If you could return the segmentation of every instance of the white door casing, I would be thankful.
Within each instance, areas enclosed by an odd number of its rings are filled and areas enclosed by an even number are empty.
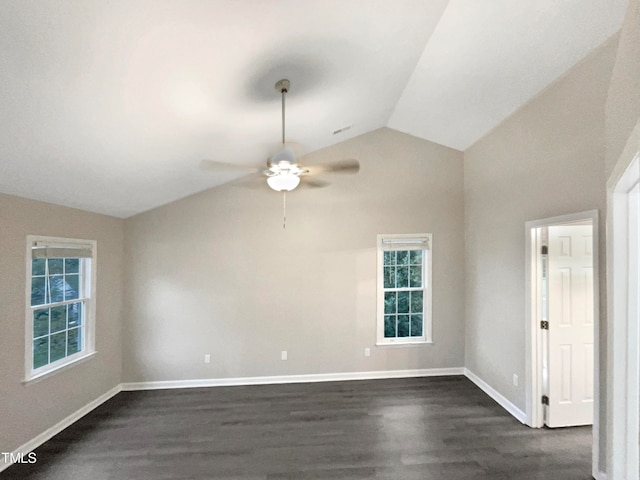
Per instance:
[[[608,214],[609,239],[608,248],[608,283],[610,335],[608,348],[610,408],[608,412],[607,477],[613,480],[638,480],[640,476],[640,316],[638,301],[640,295],[640,186],[640,152],[636,152],[626,169],[611,177],[609,181]]]
[[[628,383],[629,389],[627,407],[627,417],[629,421],[627,427],[627,441],[630,445],[628,452],[628,479],[638,479],[640,475],[640,343],[640,261],[639,257],[640,243],[640,184],[636,183],[628,195],[628,206],[627,210],[628,222],[628,289],[627,299],[628,327],[627,349],[628,353]]]
[[[592,474],[594,478],[604,478],[601,473],[605,464],[601,462],[600,434],[601,424],[600,371],[601,373],[600,357],[601,353],[599,285],[600,270],[599,249],[599,210],[590,210],[529,221],[525,222],[525,290],[525,394],[526,424],[534,428],[544,427],[544,415],[546,408],[542,405],[541,396],[547,393],[543,385],[543,357],[546,358],[545,336],[547,332],[540,329],[541,311],[541,300],[540,277],[542,273],[540,252],[542,245],[540,232],[546,227],[584,222],[590,223],[593,228],[593,250],[594,284],[593,288],[594,336],[594,406],[593,413]]]
[[[548,306],[549,330],[548,334],[549,398],[546,424],[550,427],[589,425],[593,423],[594,392],[594,335],[593,278],[593,237],[591,225],[573,226],[549,226],[548,285]]]

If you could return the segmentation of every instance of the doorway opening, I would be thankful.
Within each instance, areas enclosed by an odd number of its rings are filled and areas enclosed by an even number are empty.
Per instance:
[[[526,424],[534,428],[586,425],[593,424],[593,448],[597,459],[599,418],[599,305],[598,210],[583,212],[527,222],[525,226],[526,240],[526,388]]]

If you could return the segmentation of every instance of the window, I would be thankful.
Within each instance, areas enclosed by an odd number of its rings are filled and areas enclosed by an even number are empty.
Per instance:
[[[431,341],[431,234],[408,234],[406,235],[378,235],[377,313],[378,344],[426,343]]]
[[[95,270],[93,266],[95,261],[96,241],[91,241],[29,236],[27,240],[27,308],[26,331],[26,379],[30,380],[79,360],[93,353],[94,349],[93,333],[94,315]]]

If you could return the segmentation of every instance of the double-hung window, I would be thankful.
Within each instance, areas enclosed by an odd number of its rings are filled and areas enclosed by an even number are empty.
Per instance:
[[[377,312],[377,344],[427,343],[431,341],[431,251],[432,238],[431,234],[407,234],[403,235],[378,235]]]
[[[96,241],[27,236],[27,305],[25,363],[26,361],[26,380],[30,380],[58,369],[90,355],[94,352],[94,319],[95,265]]]

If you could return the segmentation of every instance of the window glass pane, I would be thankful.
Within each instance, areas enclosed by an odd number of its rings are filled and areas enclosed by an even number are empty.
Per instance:
[[[35,338],[40,337],[49,333],[49,310],[48,308],[33,310],[33,337]]]
[[[396,292],[385,292],[384,305],[384,314],[395,314],[397,310],[396,301]]]
[[[385,266],[384,269],[384,288],[395,288],[395,273],[396,267],[392,266]]]
[[[396,269],[396,288],[405,288],[409,287],[409,267],[405,266],[397,266]]]
[[[396,315],[385,315],[384,320],[384,338],[392,338],[396,337]]]
[[[408,265],[409,261],[409,251],[403,250],[405,251],[398,251],[396,252],[396,256],[397,264],[400,265]]]
[[[35,258],[37,259],[32,259],[32,275],[44,275],[45,273],[45,264],[46,260],[43,258]]]
[[[423,315],[419,314],[411,315],[411,328],[410,332],[412,337],[417,337],[422,336],[423,332]]]
[[[424,304],[423,303],[423,291],[412,291],[411,294],[411,313],[423,313]]]
[[[410,253],[410,263],[413,265],[421,265],[422,263],[422,250],[411,250]]]
[[[50,297],[49,302],[51,303],[60,302],[64,300],[64,290],[65,286],[64,277],[61,275],[54,276],[49,276],[49,287]]]
[[[413,287],[422,287],[422,265],[409,266],[410,286]]]
[[[421,247],[415,240],[418,235],[393,235],[393,240],[379,245],[378,255],[382,254],[382,259],[378,258],[382,263],[378,281],[378,302],[384,302],[383,311],[378,311],[378,316],[379,340],[385,343],[392,343],[394,339],[409,341],[421,341],[425,339],[425,333],[430,324],[426,325],[425,304],[432,297],[427,284],[431,272],[429,262],[430,249]],[[392,250],[383,250],[388,247]]]
[[[65,286],[64,291],[64,296],[65,300],[75,299],[79,298],[79,275],[75,274],[70,275],[64,275]]]
[[[50,275],[63,274],[63,259],[61,258],[49,258],[48,261],[49,273]]]
[[[82,324],[82,302],[70,304],[68,306],[68,328],[72,328],[78,326]]]
[[[401,291],[399,292],[398,293],[398,313],[409,313],[410,297],[410,292],[408,291]]]
[[[49,363],[48,359],[49,349],[49,337],[44,337],[33,341],[33,368],[35,369],[45,365]]]
[[[397,337],[408,337],[410,334],[410,328],[409,315],[398,315],[397,326]]]
[[[66,274],[73,273],[79,273],[79,266],[80,260],[77,258],[69,258],[64,260],[65,264],[65,272]]]
[[[50,316],[51,314],[51,333],[57,332],[66,328],[66,321],[67,323],[66,314],[66,305],[61,306],[53,307],[52,306]]]
[[[50,339],[50,362],[54,362],[66,356],[66,331],[64,331],[59,333],[51,335]]]
[[[68,331],[67,346],[67,354],[71,355],[78,352],[82,349],[81,343],[81,339],[80,335],[81,329],[75,328]]]
[[[46,277],[36,277],[32,279],[31,292],[31,305],[41,305],[45,303],[45,293]]]

